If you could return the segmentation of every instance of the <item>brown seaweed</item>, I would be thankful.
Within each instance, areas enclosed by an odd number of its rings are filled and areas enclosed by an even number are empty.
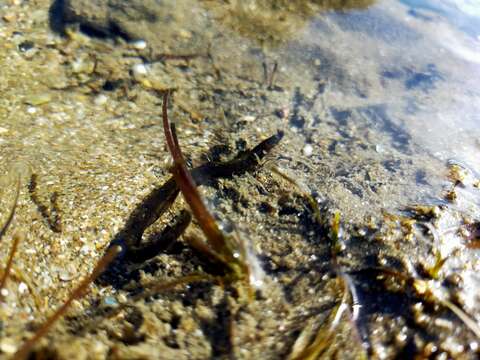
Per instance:
[[[120,245],[123,253],[117,258],[100,278],[100,282],[110,284],[116,287],[121,287],[130,280],[127,267],[129,262],[140,263],[154,257],[160,252],[165,250],[181,235],[188,225],[183,214],[180,223],[175,223],[164,230],[161,235],[146,243],[141,242],[143,235],[147,228],[155,222],[172,206],[180,191],[174,175],[162,185],[156,188],[137,206],[128,219],[124,228],[113,239],[110,246]],[[262,160],[280,141],[283,137],[283,132],[279,131],[261,142],[251,149],[239,152],[233,159],[222,162],[211,161],[189,170],[189,177],[196,186],[212,184],[218,178],[229,178],[253,171],[259,166]],[[224,248],[225,253],[209,252],[210,248],[203,241],[189,237],[189,243],[203,254],[209,254],[206,256],[219,262],[228,261],[227,258],[238,255],[234,254],[227,255],[230,251]],[[222,242],[223,234],[217,234],[215,229],[207,230],[215,232],[216,241]],[[235,248],[242,245],[231,244],[227,246]],[[175,146],[174,138],[170,138],[171,142]],[[166,111],[166,103],[164,103],[164,111]]]
[[[172,170],[175,180],[206,238],[205,242],[194,238],[190,238],[191,244],[200,251],[208,256],[213,260],[222,264],[228,269],[231,280],[242,280],[247,281],[251,279],[252,266],[247,245],[239,239],[225,234],[220,229],[216,221],[207,208],[198,190],[192,173],[188,170],[177,138],[175,125],[169,122],[167,109],[169,92],[165,92],[163,99],[163,106],[162,110],[164,130],[168,148],[172,156],[174,163]],[[259,157],[264,155],[278,142],[282,135],[278,134],[278,138],[272,137],[263,142],[248,153],[242,154],[241,158],[233,162],[226,163],[221,166],[205,166],[203,172],[209,174],[214,173],[228,175],[246,171],[258,165]]]

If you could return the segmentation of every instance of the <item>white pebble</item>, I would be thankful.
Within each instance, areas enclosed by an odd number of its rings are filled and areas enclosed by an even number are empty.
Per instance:
[[[12,354],[16,352],[17,348],[17,347],[13,340],[9,338],[5,338],[1,340],[0,345],[0,351],[6,354]]]
[[[22,294],[26,293],[28,289],[27,285],[23,282],[21,282],[18,287],[18,291],[21,295]]]
[[[60,280],[63,281],[69,281],[73,279],[73,277],[68,271],[64,270],[60,270],[58,275]]]
[[[4,297],[7,297],[9,293],[9,291],[7,289],[3,288],[0,290],[0,294]]]
[[[256,120],[256,117],[251,115],[247,115],[243,117],[242,120],[247,122],[251,122]]]
[[[94,102],[95,105],[100,106],[106,104],[108,100],[108,98],[107,96],[103,94],[100,94],[95,97]]]
[[[139,40],[137,40],[130,43],[130,45],[134,48],[138,50],[142,50],[146,48],[147,46],[147,42],[145,40],[141,39]]]
[[[91,247],[90,246],[86,244],[81,247],[80,252],[85,255],[92,251]]]
[[[135,64],[132,68],[133,73],[138,76],[139,75],[145,75],[148,73],[148,69],[146,65],[142,64]]]
[[[117,298],[118,302],[122,304],[124,304],[128,302],[128,298],[123,294],[119,294]]]
[[[313,149],[312,145],[308,144],[303,148],[303,154],[308,157],[310,157],[313,153]]]
[[[34,114],[38,111],[37,110],[35,107],[31,106],[30,105],[27,109],[27,112],[30,114]]]

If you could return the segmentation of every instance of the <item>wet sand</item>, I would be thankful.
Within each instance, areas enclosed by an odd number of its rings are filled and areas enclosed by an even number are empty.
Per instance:
[[[17,174],[21,179],[20,197],[13,222],[1,243],[0,262],[5,265],[14,233],[23,238],[0,304],[0,352],[7,359],[66,298],[79,281],[88,274],[113,240],[118,239],[135,209],[170,178],[170,160],[161,125],[161,91],[173,90],[169,114],[176,125],[182,149],[192,167],[213,160],[227,160],[281,130],[286,134],[280,143],[255,171],[200,187],[208,206],[226,230],[235,226],[249,242],[266,276],[252,302],[241,296],[245,283],[223,287],[213,282],[189,284],[137,302],[128,297],[151,289],[152,283],[173,280],[192,273],[215,274],[219,272],[181,238],[172,247],[142,264],[125,264],[118,279],[92,285],[86,297],[76,300],[68,313],[36,347],[36,355],[63,359],[144,358],[205,359],[209,358],[276,359],[298,356],[319,333],[327,334],[332,315],[342,301],[341,279],[350,278],[359,297],[347,303],[360,306],[359,318],[350,322],[347,313],[340,319],[323,357],[358,358],[365,352],[374,358],[411,357],[415,354],[474,359],[478,351],[478,335],[445,302],[464,310],[474,323],[480,314],[476,292],[478,197],[475,163],[444,146],[429,146],[427,117],[464,109],[469,124],[478,94],[470,85],[476,78],[473,63],[452,57],[433,63],[436,53],[398,46],[415,43],[431,50],[438,46],[420,27],[418,15],[408,24],[394,13],[408,14],[411,9],[403,3],[377,3],[365,10],[367,2],[355,3],[338,13],[335,3],[299,1],[273,8],[268,1],[250,1],[243,6],[213,1],[182,1],[158,3],[154,1],[108,2],[104,1],[26,2],[11,0],[0,9],[0,77],[0,148],[2,223],[12,205]],[[146,243],[187,206],[180,196],[169,211],[142,235]],[[330,222],[335,211],[341,214],[342,234],[337,263],[333,263]],[[316,224],[312,207],[302,191],[315,197],[325,224]],[[390,274],[390,282],[379,278],[379,267],[408,275],[411,280]],[[298,182],[300,190],[272,170],[274,166]],[[111,317],[106,316],[107,311],[127,302],[128,307]],[[460,158],[460,167],[447,166],[448,158]],[[415,212],[404,209],[417,203],[426,206]],[[199,233],[195,222],[186,233]]]

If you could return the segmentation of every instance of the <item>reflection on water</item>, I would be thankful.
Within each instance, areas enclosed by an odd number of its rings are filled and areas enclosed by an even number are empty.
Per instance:
[[[270,44],[276,44],[291,37],[301,29],[312,15],[331,10],[345,10],[365,8],[373,4],[377,0],[283,0],[279,1],[271,0],[235,0],[227,2],[207,2],[203,5],[208,9],[213,10],[217,18],[224,22],[234,30],[248,37],[260,42]]]
[[[261,42],[265,46],[282,44],[294,52],[304,52],[316,46],[320,52],[329,53],[337,68],[349,75],[351,81],[341,82],[341,103],[343,107],[382,104],[395,123],[409,133],[416,142],[441,161],[454,157],[475,167],[480,167],[479,147],[478,143],[480,112],[479,96],[480,60],[480,3],[476,1],[452,1],[406,0],[394,1],[299,1],[279,2],[251,0],[220,5],[216,2],[207,2],[205,6],[211,10],[220,21],[243,35]],[[371,96],[359,96],[359,83],[363,83],[364,91]],[[315,54],[308,60],[315,61],[319,54]],[[324,12],[327,10],[343,10],[340,12]],[[328,79],[338,83],[339,77]],[[330,104],[334,105],[337,99],[331,99]],[[277,54],[284,54],[280,48]],[[284,45],[289,39],[290,45]]]
[[[409,14],[427,21],[434,21],[436,16],[441,16],[443,19],[459,29],[460,29],[475,39],[478,39],[479,32],[478,25],[478,19],[480,16],[480,8],[477,0],[470,1],[466,0],[455,1],[449,0],[438,1],[420,0],[401,0],[401,2],[409,7]]]
[[[361,72],[370,84],[370,90],[376,94],[369,101],[387,104],[389,114],[410,133],[414,141],[422,145],[435,156],[443,160],[454,157],[466,162],[477,168],[480,164],[478,137],[480,130],[480,1],[426,1],[404,0],[399,2],[383,1],[366,10],[321,17],[316,21],[327,23],[335,42],[325,41],[313,19],[311,28],[302,36],[304,41],[321,45],[329,44],[329,50],[333,51],[340,62],[351,68],[350,72]],[[339,45],[338,42],[347,43],[347,46]]]

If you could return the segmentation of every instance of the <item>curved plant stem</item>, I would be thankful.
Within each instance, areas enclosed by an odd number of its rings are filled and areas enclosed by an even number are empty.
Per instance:
[[[13,219],[17,205],[19,196],[20,188],[20,176],[18,176],[17,179],[16,187],[15,196],[13,203],[10,209],[9,214],[6,221],[2,226],[0,230],[0,240],[2,239]]]
[[[12,266],[14,257],[16,253],[21,237],[19,234],[15,234],[13,238],[13,243],[6,266],[0,281],[0,290],[4,288],[7,279],[10,273]]]
[[[26,359],[37,342],[44,336],[45,336],[52,327],[58,320],[58,319],[64,315],[74,300],[81,297],[85,292],[88,287],[103,271],[115,258],[121,251],[121,246],[115,246],[110,248],[106,254],[100,259],[90,275],[85,278],[73,291],[65,302],[53,315],[49,317],[30,339],[25,342],[17,352],[13,355],[12,359],[19,360]]]

